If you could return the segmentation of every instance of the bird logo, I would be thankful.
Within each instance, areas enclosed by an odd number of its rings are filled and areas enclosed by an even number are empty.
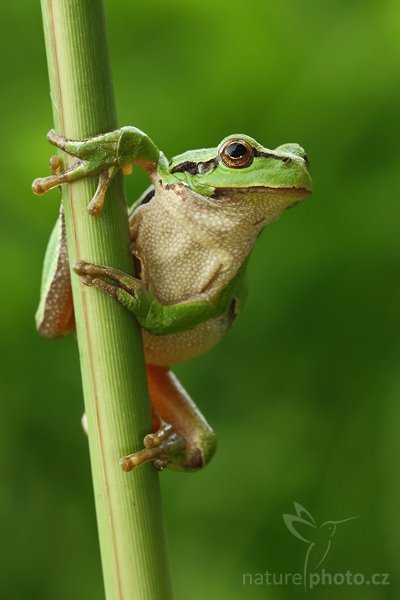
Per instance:
[[[297,514],[283,514],[283,519],[290,532],[296,537],[308,545],[305,558],[303,577],[305,590],[307,590],[307,576],[310,568],[316,569],[323,563],[327,556],[331,546],[332,539],[335,534],[338,525],[358,518],[358,516],[348,518],[338,521],[325,521],[319,526],[310,513],[300,504],[294,501],[294,507]]]

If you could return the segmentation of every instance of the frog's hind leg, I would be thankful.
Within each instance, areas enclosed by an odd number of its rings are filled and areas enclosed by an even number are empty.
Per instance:
[[[148,461],[153,461],[155,467],[161,470],[167,466],[179,470],[193,471],[199,469],[207,464],[215,451],[216,443],[215,434],[199,410],[175,377],[167,368],[147,365],[147,371],[149,391],[153,412],[153,425],[155,433],[147,435],[144,440],[144,449],[122,459],[120,463],[123,470],[128,471]]]

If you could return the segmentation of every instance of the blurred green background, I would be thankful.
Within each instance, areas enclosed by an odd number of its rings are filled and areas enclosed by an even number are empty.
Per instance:
[[[175,370],[218,433],[220,447],[211,465],[201,473],[185,475],[166,471],[161,479],[176,599],[297,599],[305,594],[297,585],[243,585],[243,574],[302,572],[307,546],[287,530],[281,514],[294,512],[293,501],[303,504],[319,523],[359,515],[358,519],[339,526],[323,566],[329,573],[388,573],[390,585],[323,585],[307,593],[315,598],[374,599],[399,598],[400,504],[400,285],[399,198],[400,4],[394,0],[276,1],[176,0],[139,3],[106,1],[114,79],[120,124],[134,124],[148,133],[169,157],[188,149],[216,145],[227,133],[247,132],[269,147],[293,140],[303,145],[310,157],[315,192],[310,200],[269,227],[258,242],[249,268],[250,294],[245,311],[229,335],[211,352]],[[30,182],[46,172],[50,152],[44,136],[52,124],[39,2],[22,1],[2,4],[1,113],[1,297],[0,512],[1,536],[0,597],[6,599],[74,600],[101,599],[103,595],[86,439],[79,426],[83,405],[76,343],[72,336],[54,343],[42,339],[35,333],[34,322],[44,250],[59,208],[57,191],[39,199],[30,194]],[[125,182],[132,202],[147,184],[145,175],[137,172]]]

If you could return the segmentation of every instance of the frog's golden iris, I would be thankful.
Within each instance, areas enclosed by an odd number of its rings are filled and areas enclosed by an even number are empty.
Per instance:
[[[235,168],[243,168],[247,167],[252,163],[254,156],[254,148],[246,140],[240,139],[233,139],[225,142],[219,153],[222,160],[228,167]]]

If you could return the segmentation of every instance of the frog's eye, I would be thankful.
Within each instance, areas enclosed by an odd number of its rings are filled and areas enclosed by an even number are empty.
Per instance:
[[[254,149],[247,141],[240,139],[230,139],[222,147],[219,152],[221,159],[228,167],[235,168],[243,168],[248,166],[252,163],[254,156]]]

